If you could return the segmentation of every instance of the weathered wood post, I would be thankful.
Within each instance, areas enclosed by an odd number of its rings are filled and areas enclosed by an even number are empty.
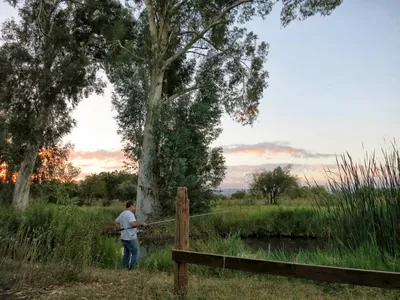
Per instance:
[[[189,250],[189,202],[187,188],[183,187],[179,187],[177,193],[176,215],[175,234],[175,249],[180,250]],[[189,265],[186,263],[182,263],[174,262],[174,287],[175,293],[183,297],[186,297],[188,293]]]

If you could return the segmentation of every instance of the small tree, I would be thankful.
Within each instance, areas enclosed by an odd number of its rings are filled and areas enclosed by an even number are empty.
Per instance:
[[[270,204],[277,204],[277,197],[283,193],[290,188],[294,188],[298,187],[298,178],[294,175],[290,174],[292,166],[290,165],[284,168],[278,167],[272,171],[264,170],[252,173],[251,176],[250,189],[252,193],[260,195],[265,198],[269,198]]]

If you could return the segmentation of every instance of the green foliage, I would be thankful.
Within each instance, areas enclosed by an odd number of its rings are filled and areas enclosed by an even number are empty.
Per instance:
[[[85,182],[84,180],[81,184],[81,196],[88,199],[99,199],[104,198],[108,195],[107,194],[106,184],[103,179],[96,175],[91,175],[86,177]]]
[[[160,163],[160,198],[164,200],[161,204],[164,214],[170,214],[174,212],[177,187],[184,186],[188,188],[190,203],[190,210],[194,213],[205,211],[209,209],[213,189],[218,187],[224,178],[226,169],[224,156],[221,148],[211,148],[210,144],[217,138],[220,132],[219,122],[221,112],[216,103],[217,99],[213,97],[205,97],[199,96],[195,99],[185,97],[175,104],[170,106],[162,115],[162,119],[158,123],[158,132],[160,143],[159,157]]]
[[[97,177],[105,183],[106,189],[106,197],[109,199],[119,199],[124,201],[127,200],[131,200],[135,199],[136,193],[135,195],[136,190],[135,186],[137,185],[137,174],[132,174],[126,171],[114,171],[112,172],[102,172],[96,175],[92,175]]]
[[[331,223],[333,234],[346,248],[355,249],[365,244],[372,244],[383,253],[388,253],[395,256],[400,252],[400,229],[399,225],[400,215],[400,151],[394,144],[390,150],[383,150],[383,157],[377,157],[374,153],[365,157],[364,162],[359,164],[354,162],[349,154],[341,156],[341,161],[337,160],[337,171],[328,171],[329,186],[333,196],[326,198],[320,198],[318,203],[322,205],[318,211]]]
[[[90,198],[97,199],[101,198],[104,199],[105,203],[110,203],[111,200],[118,199],[122,201],[133,200],[135,199],[136,195],[137,175],[124,171],[115,171],[111,172],[102,172],[98,174],[93,174],[86,177],[84,181],[82,181],[80,188],[80,197],[85,198]]]
[[[132,200],[136,199],[137,187],[135,183],[131,181],[125,181],[119,184],[118,184],[116,192],[117,192],[117,199],[121,199],[119,200],[124,201]]]
[[[239,191],[235,191],[231,196],[232,199],[244,199],[246,195],[246,191],[244,190],[237,190]]]
[[[41,185],[37,184],[31,184],[31,197],[33,198],[40,199],[47,203],[62,204],[70,204],[70,198],[69,191],[67,185],[55,180]]]
[[[291,188],[298,188],[298,178],[290,173],[291,169],[291,165],[284,168],[278,167],[271,171],[264,170],[255,172],[251,174],[252,178],[250,184],[250,189],[253,194],[258,194],[265,198],[269,198],[271,204],[277,204],[276,200],[278,196],[286,191]]]

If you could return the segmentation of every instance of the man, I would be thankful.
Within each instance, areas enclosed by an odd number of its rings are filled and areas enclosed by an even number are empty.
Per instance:
[[[135,208],[132,201],[128,201],[126,204],[126,208],[118,217],[115,221],[118,230],[121,230],[121,241],[124,247],[123,263],[123,267],[129,269],[135,268],[137,265],[139,247],[137,237],[137,228],[147,226],[146,223],[137,221],[133,212]]]

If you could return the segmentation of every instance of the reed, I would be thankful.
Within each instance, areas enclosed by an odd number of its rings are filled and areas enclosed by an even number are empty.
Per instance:
[[[329,186],[334,197],[318,199],[319,206],[317,206],[318,212],[324,220],[332,228],[332,236],[335,237],[344,250],[354,250],[366,244],[372,245],[383,254],[388,253],[394,257],[399,254],[400,246],[400,151],[394,144],[387,150],[382,149],[382,154],[379,158],[375,153],[370,154],[366,153],[364,160],[357,164],[348,153],[337,159],[337,170],[327,170]]]

